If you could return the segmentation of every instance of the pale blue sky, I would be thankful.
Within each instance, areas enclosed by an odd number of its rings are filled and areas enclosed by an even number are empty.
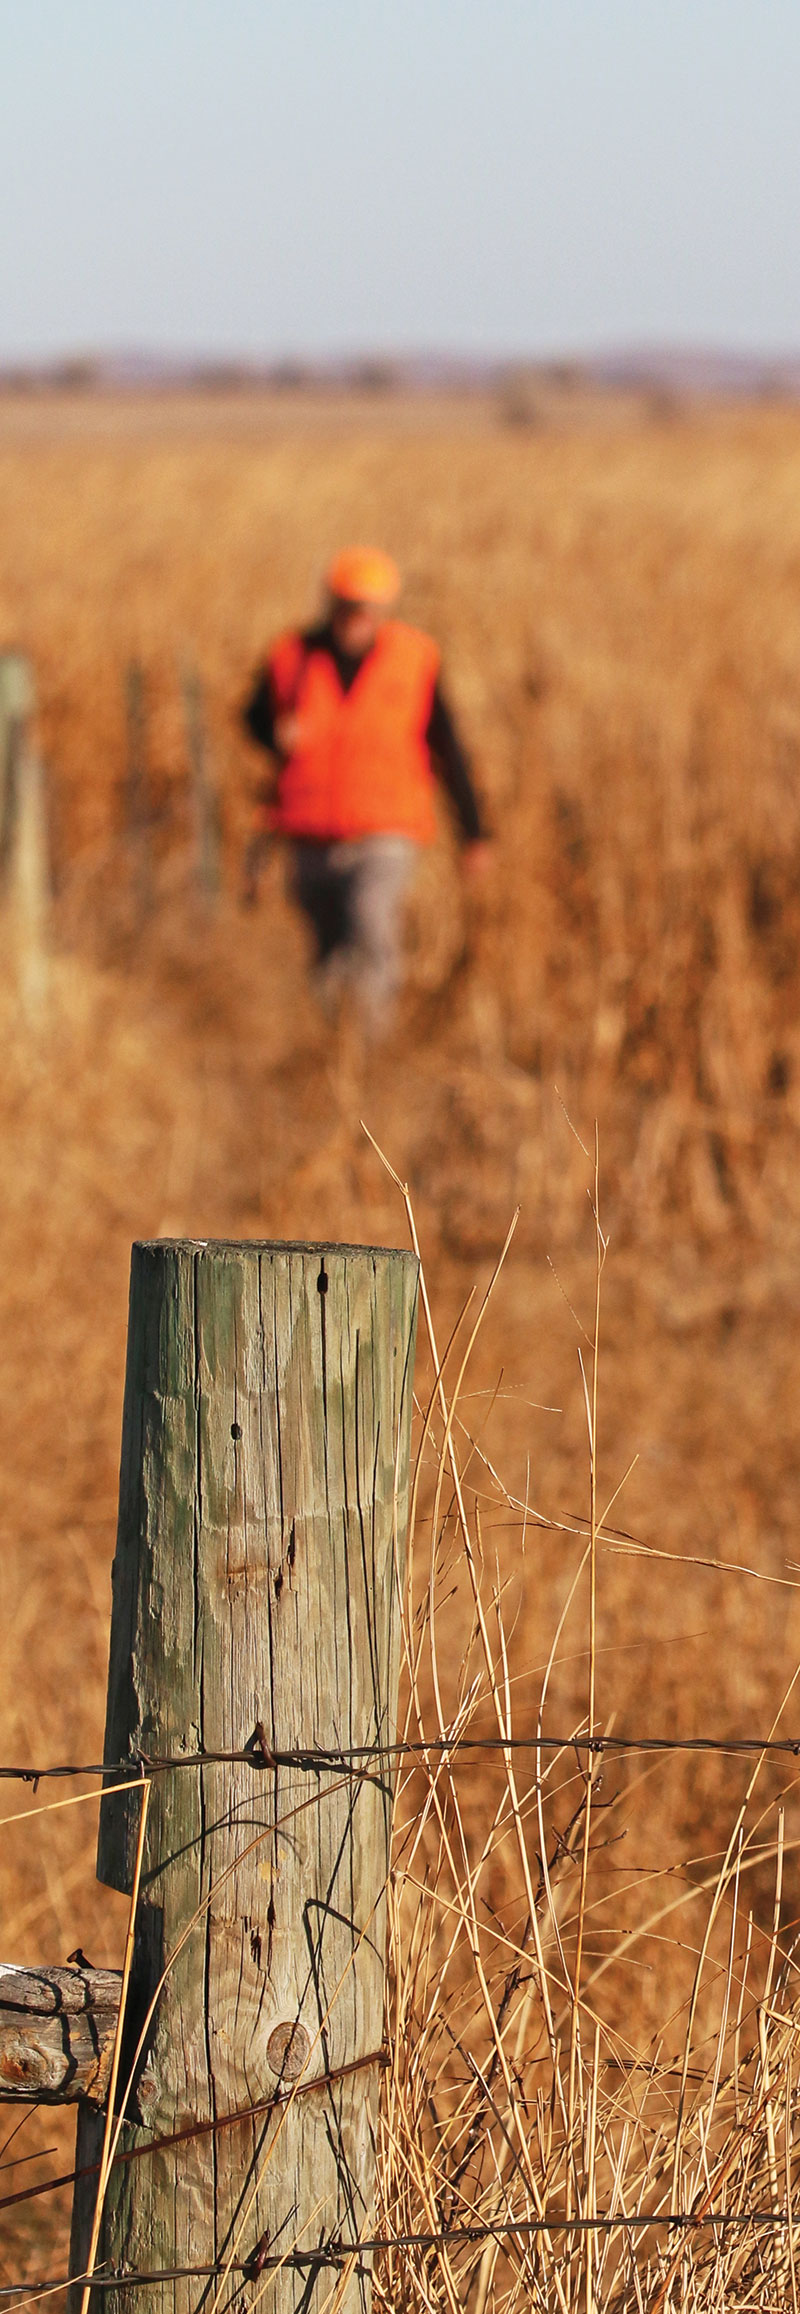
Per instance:
[[[423,348],[542,354],[664,342],[772,350],[800,349],[800,0],[0,0],[0,360],[80,348],[160,348],[267,355]]]

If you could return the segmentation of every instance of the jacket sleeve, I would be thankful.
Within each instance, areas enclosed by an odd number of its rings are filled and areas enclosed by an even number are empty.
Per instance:
[[[434,691],[425,738],[433,760],[434,768],[454,810],[462,838],[467,843],[481,841],[486,832],[473,781],[469,759],[461,743],[449,705],[437,679]]]
[[[251,738],[266,751],[273,754],[277,752],[275,742],[275,705],[269,672],[263,668],[258,674],[242,711],[242,721]]]

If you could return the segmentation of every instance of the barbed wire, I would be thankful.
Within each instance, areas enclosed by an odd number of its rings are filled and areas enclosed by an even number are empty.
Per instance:
[[[340,2265],[351,2259],[359,2261],[399,2250],[431,2251],[449,2246],[476,2247],[485,2242],[533,2239],[557,2233],[572,2234],[623,2233],[655,2226],[667,2231],[699,2232],[703,2230],[765,2229],[787,2227],[793,2222],[789,2211],[756,2210],[695,2213],[691,2211],[639,2212],[585,2216],[543,2216],[533,2219],[506,2219],[472,2225],[450,2225],[438,2231],[397,2233],[349,2243],[334,2239],[307,2250],[270,2251],[260,2244],[247,2260],[226,2260],[207,2265],[177,2266],[149,2271],[93,2272],[91,2289],[122,2289],[161,2285],[184,2279],[212,2280],[224,2272],[250,2276],[287,2267],[304,2272],[322,2265]],[[0,2284],[0,2300],[57,2291],[85,2278],[79,2275],[13,2284]]]
[[[369,1773],[376,1760],[394,1763],[408,1758],[423,1764],[431,1757],[454,1758],[459,1754],[573,1751],[577,1755],[625,1757],[634,1754],[709,1754],[736,1757],[773,1756],[800,1759],[800,1737],[724,1736],[601,1735],[573,1731],[569,1734],[540,1734],[474,1737],[457,1735],[344,1747],[272,1748],[266,1740],[230,1750],[203,1749],[171,1755],[150,1755],[139,1752],[114,1763],[0,1764],[0,1780],[17,1781],[36,1788],[42,1781],[114,1776],[140,1772],[142,1777],[219,1764],[248,1765],[258,1770],[280,1768],[302,1772]]]

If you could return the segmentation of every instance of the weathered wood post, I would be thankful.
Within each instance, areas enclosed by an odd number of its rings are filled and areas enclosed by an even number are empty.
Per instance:
[[[18,653],[0,654],[0,858],[4,895],[9,914],[19,996],[23,1010],[32,1019],[41,1011],[48,985],[47,923],[50,903],[50,871],[45,774],[30,733],[36,700],[33,673],[27,658]]]
[[[251,2305],[267,2287],[270,2309],[320,2314],[342,2277],[344,2314],[369,2308],[371,2257],[358,2255],[346,2277],[347,2250],[372,2234],[376,2125],[383,2025],[384,1925],[400,1636],[417,1284],[417,1259],[405,1252],[333,1246],[165,1241],[135,1246],[133,1254],[105,1761],[119,1774],[141,1759],[152,1763],[152,1788],[129,2009],[128,2056],[166,1969],[120,2144],[108,2191],[99,2250],[105,2273],[189,2274],[135,2288],[137,2314]],[[98,1877],[129,1890],[139,1805],[136,1793],[103,1801]],[[82,2272],[94,2199],[91,2184],[76,2195],[71,2272]],[[82,2108],[78,2165],[97,2159],[102,2119]],[[95,2298],[106,2314],[130,2314],[130,2292],[106,2282]]]
[[[208,745],[202,686],[196,668],[187,664],[182,671],[182,695],[196,840],[197,879],[202,896],[210,908],[216,900],[220,889],[220,831],[219,802]]]
[[[138,660],[133,660],[127,666],[125,679],[126,755],[124,790],[125,826],[130,859],[135,912],[139,923],[144,920],[152,908],[153,890],[151,851],[151,822],[147,746],[147,705],[144,672]]]

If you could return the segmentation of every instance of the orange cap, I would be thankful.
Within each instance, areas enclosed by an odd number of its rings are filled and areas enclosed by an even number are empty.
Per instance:
[[[327,585],[332,595],[343,601],[388,605],[394,601],[400,591],[400,573],[394,561],[381,550],[363,547],[353,547],[340,551],[326,573]]]

